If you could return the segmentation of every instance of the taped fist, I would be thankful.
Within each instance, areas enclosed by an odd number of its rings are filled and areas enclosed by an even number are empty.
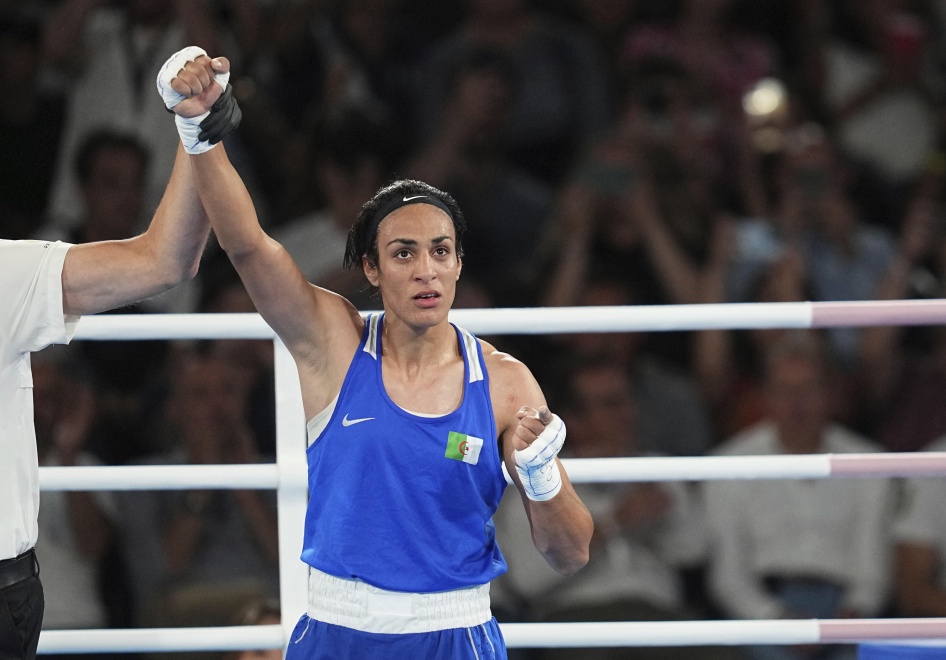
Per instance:
[[[204,50],[195,46],[190,46],[174,54],[165,62],[157,76],[157,88],[167,109],[176,113],[175,121],[185,150],[191,154],[203,153],[212,148],[239,124],[241,114],[229,86],[229,61],[225,58],[209,58]]]
[[[564,422],[544,406],[537,411],[527,407],[522,408],[518,413],[519,425],[516,430],[514,460],[527,497],[535,501],[543,501],[551,499],[561,490],[562,484],[561,474],[556,458],[563,446],[566,435]]]

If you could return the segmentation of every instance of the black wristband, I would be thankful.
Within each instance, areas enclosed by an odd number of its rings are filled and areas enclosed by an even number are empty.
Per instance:
[[[211,108],[210,113],[200,124],[201,131],[198,136],[198,140],[216,144],[238,127],[242,117],[242,113],[234,95],[232,86],[228,83],[224,91]]]

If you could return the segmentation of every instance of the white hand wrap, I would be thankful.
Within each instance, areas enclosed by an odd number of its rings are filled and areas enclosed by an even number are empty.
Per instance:
[[[173,89],[170,84],[187,62],[207,53],[202,49],[195,46],[189,46],[177,52],[168,59],[159,71],[156,82],[158,91],[167,108],[171,110],[179,103],[187,98]],[[175,122],[186,152],[190,154],[205,153],[217,145],[199,141],[198,136],[201,131],[200,124],[210,113],[208,111],[198,116],[189,118],[185,118],[179,115],[175,115]],[[225,90],[230,76],[228,72],[214,74],[214,80]]]
[[[564,443],[566,432],[564,423],[558,416],[553,414],[552,419],[543,431],[531,445],[521,450],[514,450],[514,460],[526,494],[532,501],[546,501],[558,494],[562,486],[561,475],[556,458]]]

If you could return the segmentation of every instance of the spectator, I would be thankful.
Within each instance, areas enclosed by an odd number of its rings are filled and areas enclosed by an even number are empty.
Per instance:
[[[894,537],[896,541],[895,591],[898,615],[906,617],[946,617],[946,561],[946,512],[942,505],[946,492],[945,484],[942,478],[918,477],[907,481],[907,492],[906,505],[894,526]],[[946,451],[946,439],[940,438],[925,447],[928,451]]]
[[[557,210],[557,231],[550,250],[558,260],[545,299],[547,305],[571,298],[593,266],[613,272],[629,282],[633,282],[641,304],[692,303],[698,298],[699,265],[706,259],[705,248],[711,222],[720,207],[716,174],[712,164],[715,157],[713,132],[700,117],[702,100],[695,99],[688,86],[689,80],[679,71],[655,71],[628,78],[620,115],[602,134],[584,144],[585,149],[559,191]]]
[[[946,432],[946,415],[939,404],[946,391],[946,334],[940,326],[920,330],[894,326],[865,327],[859,348],[862,362],[862,408],[866,423],[877,429],[878,440],[889,451],[918,451]],[[946,243],[942,229],[941,174],[931,172],[915,190],[901,224],[901,234],[896,251],[874,295],[877,300],[940,297],[946,285]]]
[[[378,306],[367,293],[362,279],[343,267],[344,252],[349,229],[360,208],[360,201],[367,198],[384,183],[389,168],[390,150],[387,143],[390,125],[355,107],[344,108],[323,122],[310,146],[309,186],[322,190],[326,202],[325,206],[302,215],[275,229],[272,236],[286,246],[307,279],[314,284],[336,291],[356,302],[361,309]]]
[[[548,186],[510,161],[505,154],[504,133],[509,124],[521,82],[517,79],[513,60],[494,48],[471,48],[455,55],[444,85],[444,96],[438,128],[431,142],[408,162],[405,168],[407,175],[441,188],[449,189],[462,206],[470,229],[465,243],[467,252],[472,258],[464,266],[466,272],[487,288],[496,303],[503,306],[523,305],[528,296],[528,289],[536,279],[537,251],[551,210],[552,194]]]
[[[261,454],[271,456],[275,454],[275,434],[276,422],[273,341],[266,339],[218,339],[209,341],[206,352],[228,364],[236,387],[245,394],[243,409],[255,441],[255,445]],[[246,290],[228,262],[227,265],[229,276],[201,309],[206,313],[223,313],[256,314],[257,310]]]
[[[277,625],[281,623],[281,611],[279,602],[275,599],[269,598],[267,599],[254,599],[245,604],[234,617],[231,623],[235,625],[245,626],[252,625]],[[234,651],[224,654],[222,660],[282,660],[283,656],[282,649],[267,649]]]
[[[577,22],[586,29],[596,49],[608,75],[608,84],[611,89],[617,89],[620,77],[624,40],[632,23],[640,18],[642,2],[631,2],[604,0],[569,0],[562,5],[566,13],[566,17]]]
[[[911,6],[925,4],[885,0],[844,0],[837,3],[832,32],[824,42],[813,41],[812,46],[820,51],[822,93],[839,136],[839,144],[864,169],[863,193],[890,217],[897,211],[893,201],[902,193],[903,186],[914,183],[922,173],[930,153],[943,137],[942,114],[938,111],[943,99],[942,73],[934,65],[935,47],[928,17],[913,11]]]
[[[774,73],[777,65],[775,54],[767,43],[758,37],[738,29],[734,20],[736,3],[732,0],[684,0],[678,4],[680,11],[669,24],[651,23],[632,28],[625,43],[624,58],[628,65],[638,67],[648,62],[663,61],[678,65],[694,77],[699,87],[711,96],[719,97],[726,112],[740,112],[743,94],[757,81]]]
[[[333,3],[307,0],[300,2],[270,4],[263,13],[268,35],[253,59],[249,73],[233,84],[245,114],[241,132],[252,155],[261,185],[273,207],[276,226],[307,212],[324,201],[312,185],[310,145],[320,139],[318,132],[339,115],[345,116],[351,110],[370,115],[396,128],[385,135],[391,149],[399,158],[417,141],[415,93],[419,56],[430,40],[418,33],[421,27],[428,29],[432,11],[418,10],[414,1],[409,12],[402,0],[347,0]]]
[[[73,243],[122,240],[134,236],[143,210],[149,155],[143,143],[135,137],[109,129],[100,129],[89,134],[76,150],[74,167],[84,209],[79,224],[67,230],[52,224],[36,231],[35,236],[42,239],[58,239]],[[148,451],[136,426],[142,397],[158,376],[167,352],[167,341],[127,341],[85,342],[76,347],[95,375],[100,388],[101,428],[94,449],[106,463],[119,463],[139,457]],[[192,312],[194,298],[199,288],[195,279],[182,286],[162,295],[119,309],[116,313],[128,314],[161,311]],[[127,368],[133,362],[135,369]]]
[[[704,153],[709,141],[673,137],[677,132],[692,137],[699,132],[695,109],[688,99],[675,98],[670,108],[662,108],[659,118],[651,117],[637,92],[627,94],[622,115],[601,138],[591,144],[558,193],[553,227],[545,237],[543,257],[549,260],[542,300],[545,305],[574,305],[583,286],[599,273],[634,284],[634,304],[696,303],[700,294],[701,269],[707,258],[707,245],[712,226],[720,212],[713,172],[700,157],[681,157],[685,151]],[[686,335],[674,333],[648,340],[668,362],[681,369],[690,369],[690,346]]]
[[[824,301],[868,300],[873,297],[894,254],[895,242],[886,230],[876,225],[865,222],[849,193],[849,174],[834,145],[822,129],[813,125],[804,125],[792,131],[789,144],[777,176],[778,198],[771,220],[759,219],[739,224],[737,240],[742,246],[732,272],[731,299],[745,300],[746,284],[787,247],[800,250],[812,299]],[[860,329],[849,328],[831,328],[828,333],[832,354],[844,369],[852,372],[858,369]]]
[[[689,487],[682,483],[576,484],[594,519],[595,531],[588,566],[576,575],[565,579],[528,561],[529,535],[514,507],[502,507],[498,533],[506,558],[513,570],[504,579],[507,607],[517,604],[507,596],[513,593],[527,604],[527,615],[542,621],[642,621],[689,620],[703,615],[698,602],[690,598],[685,577],[698,574],[705,552],[705,533]],[[568,374],[568,393],[563,413],[570,427],[571,456],[579,459],[655,455],[644,451],[633,388],[626,372],[615,361],[602,357],[589,361],[578,361]],[[732,657],[727,649],[616,648],[583,650],[583,659],[635,659],[714,658]],[[546,650],[538,655],[542,660],[574,657],[573,649]]]
[[[94,129],[109,128],[134,134],[146,146],[151,162],[144,189],[141,223],[156,206],[165,188],[167,174],[171,169],[179,140],[172,122],[168,122],[165,108],[154,100],[154,76],[167,56],[193,42],[219,54],[217,31],[203,3],[186,0],[130,0],[116,4],[98,0],[63,0],[46,22],[44,37],[45,57],[70,83],[67,119],[55,174],[53,194],[48,215],[51,220],[66,228],[73,227],[83,214],[82,198],[72,168],[80,143]]]
[[[570,334],[552,338],[551,344],[545,347],[546,352],[589,361],[608,360],[622,367],[631,384],[636,405],[641,450],[669,455],[690,456],[703,455],[714,443],[713,429],[709,412],[696,383],[687,372],[668,362],[650,342],[653,338],[641,333],[609,333],[592,332]],[[595,306],[628,306],[636,303],[631,287],[623,280],[607,275],[594,275],[571,281],[576,288],[576,298],[560,301],[566,305]],[[540,370],[539,377],[552,383],[561,377],[553,366],[546,372]]]
[[[703,484],[710,541],[710,591],[723,612],[730,617],[747,619],[871,617],[881,615],[887,604],[890,574],[888,521],[892,512],[890,482],[878,479],[843,480],[718,481]],[[873,443],[830,421],[830,368],[816,335],[798,332],[784,335],[766,356],[766,381],[770,407],[770,418],[725,441],[714,453],[721,456],[872,452],[878,448]],[[790,647],[752,647],[751,658],[806,658],[812,651]],[[857,651],[848,646],[824,647],[819,658],[854,658]]]
[[[41,74],[43,62],[40,19],[22,11],[0,9],[0,84],[6,92],[0,96],[0,142],[3,146],[4,159],[0,159],[0,234],[9,239],[27,238],[42,222],[51,193],[53,173],[66,114],[65,101],[61,94],[44,84]]]
[[[502,51],[513,61],[516,81],[508,125],[498,137],[512,162],[548,183],[557,184],[570,168],[580,146],[606,126],[610,105],[605,68],[586,32],[572,25],[532,9],[526,0],[465,0],[466,18],[455,31],[433,46],[420,73],[422,87],[419,91],[421,140],[432,139],[441,129],[439,125],[451,117],[445,108],[451,104],[450,73],[471,48],[488,48]]]
[[[37,555],[42,564],[45,599],[44,629],[108,628],[112,625],[105,596],[100,589],[103,561],[115,540],[114,532],[115,504],[109,492],[55,491],[44,493],[38,519],[41,539],[37,546]],[[48,349],[36,355],[32,363],[34,411],[39,462],[41,466],[97,465],[101,462],[87,448],[94,433],[97,411],[96,390],[74,360]],[[120,585],[113,582],[112,587],[118,590]]]
[[[119,240],[131,237],[137,232],[139,222],[146,209],[147,183],[154,167],[151,155],[144,141],[132,133],[109,128],[99,128],[83,137],[74,154],[73,171],[84,210],[73,227],[61,228],[54,221],[33,233],[36,237],[47,240],[62,240],[74,242]],[[199,288],[196,281],[140,303],[139,310],[182,313],[195,311]]]
[[[347,106],[354,106],[364,112],[378,113],[384,122],[399,127],[389,138],[398,155],[403,155],[405,149],[417,139],[417,126],[415,100],[420,59],[428,42],[420,36],[421,23],[404,0],[349,0],[339,3],[318,22],[314,30],[328,68],[326,95],[330,114]]]
[[[230,605],[237,598],[278,594],[278,560],[275,500],[269,491],[243,490],[192,491],[130,492],[121,500],[123,526],[127,535],[136,594],[140,607],[140,623],[146,626],[203,625],[223,625],[231,614]],[[244,417],[245,392],[231,365],[210,355],[185,355],[174,369],[165,414],[167,431],[178,441],[165,453],[151,457],[148,463],[166,465],[206,465],[264,462],[256,453],[251,432]]]

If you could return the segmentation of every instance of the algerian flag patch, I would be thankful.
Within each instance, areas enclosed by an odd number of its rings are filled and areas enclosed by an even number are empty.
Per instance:
[[[478,460],[483,444],[483,439],[452,431],[449,434],[445,457],[450,459],[457,460],[473,465],[477,464]]]

